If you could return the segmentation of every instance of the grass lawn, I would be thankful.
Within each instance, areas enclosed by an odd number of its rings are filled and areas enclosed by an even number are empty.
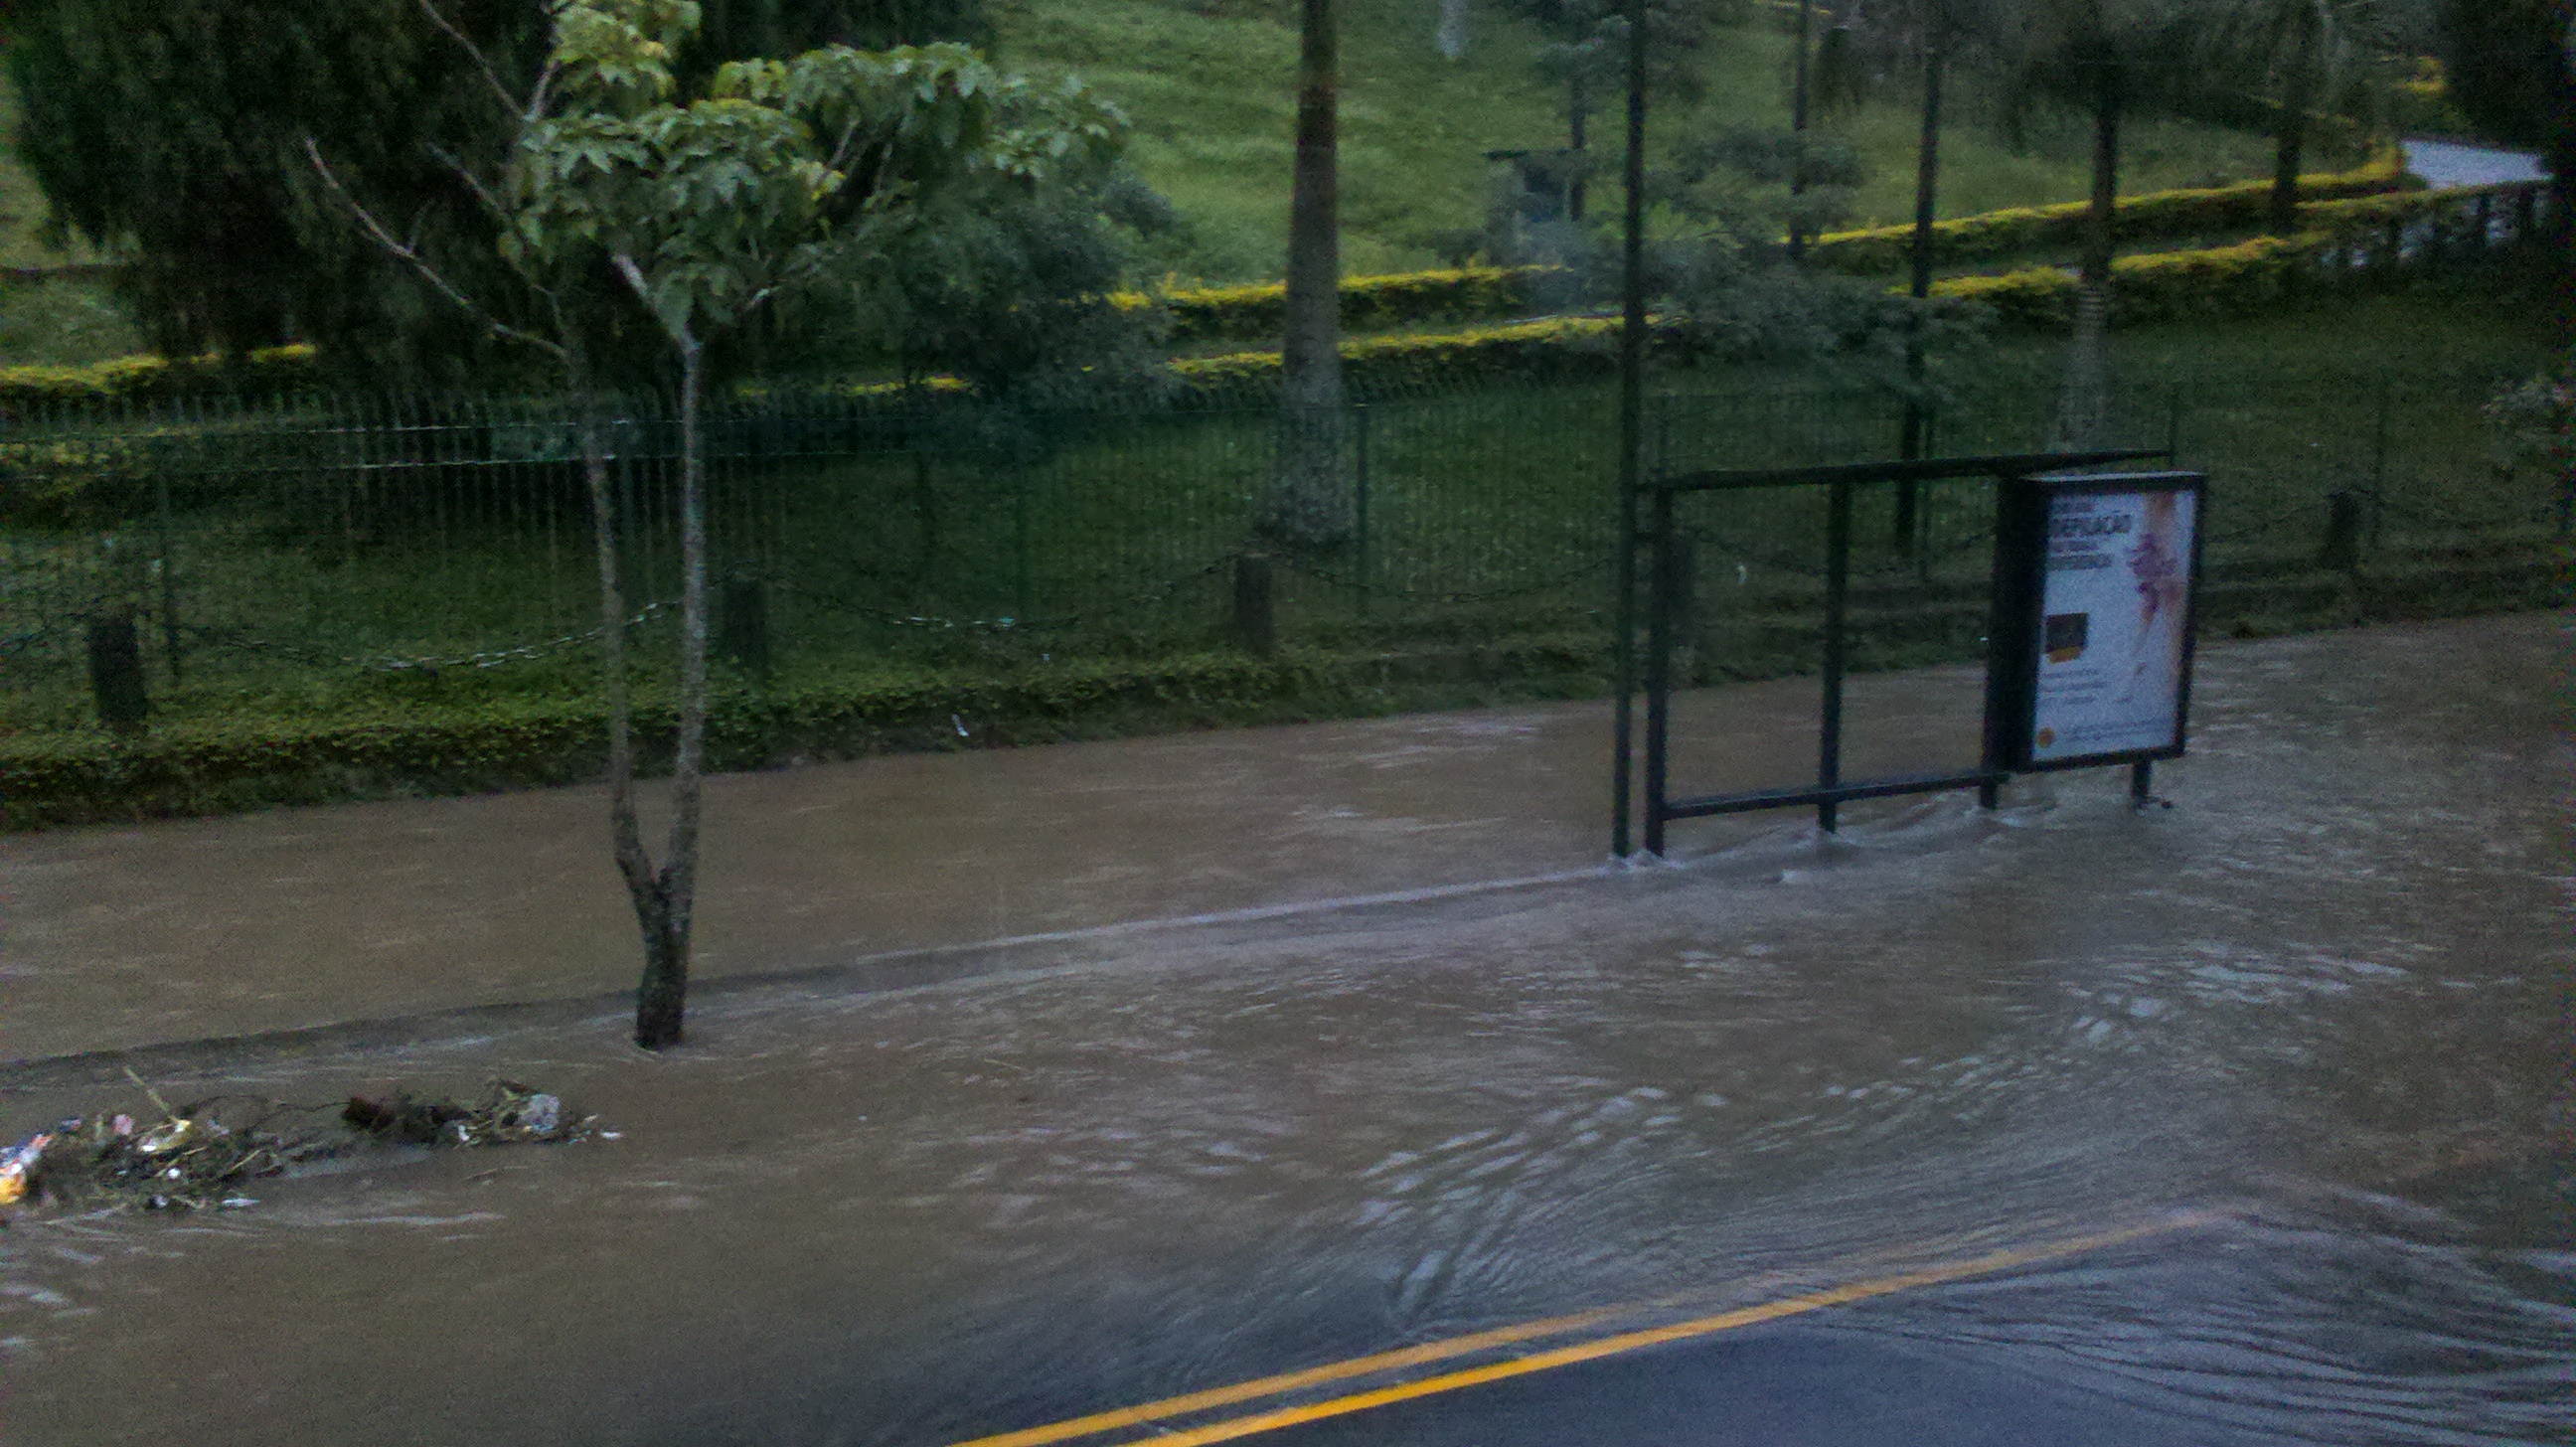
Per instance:
[[[1144,176],[1173,199],[1192,225],[1188,241],[1157,260],[1187,280],[1274,278],[1283,269],[1297,40],[1293,8],[1280,0],[1005,0],[999,11],[1003,63],[1043,75],[1078,73],[1124,107],[1137,124],[1132,155]],[[1432,265],[1440,236],[1480,224],[1492,182],[1487,150],[1562,146],[1566,134],[1560,95],[1540,82],[1534,64],[1540,34],[1490,4],[1478,6],[1467,56],[1449,63],[1430,44],[1434,7],[1419,0],[1352,0],[1343,7],[1342,219],[1344,269],[1359,275]],[[1946,216],[2083,197],[2089,131],[2077,118],[2040,116],[2017,154],[1971,115],[1949,128],[1940,212]],[[1761,27],[1716,31],[1702,54],[1704,99],[1654,117],[1654,145],[1663,146],[1728,125],[1786,126],[1789,41],[1784,34]],[[2254,179],[2269,173],[2268,140],[2196,124],[2142,120],[2127,128],[2126,192]],[[1857,224],[1895,223],[1910,217],[1916,120],[1911,95],[1894,91],[1834,125],[1862,151],[1873,173],[1859,196]],[[1616,147],[1617,117],[1595,117],[1595,144]]]
[[[1249,533],[1267,480],[1271,415],[1259,410],[1107,420],[1032,456],[910,451],[900,436],[808,442],[806,454],[716,467],[714,528],[720,564],[772,577],[781,677],[832,675],[864,664],[974,671],[1051,656],[1146,658],[1222,644],[1231,580],[1225,561]],[[582,632],[594,606],[583,509],[569,472],[541,464],[348,468],[341,435],[311,419],[252,424],[231,444],[162,449],[176,507],[176,596],[197,643],[182,687],[159,697],[163,717],[322,716],[417,693],[494,698],[586,692],[582,649],[541,661],[388,675],[332,665],[332,659],[463,655]],[[2332,490],[2380,488],[2391,501],[2388,535],[2411,545],[2526,532],[2546,522],[2546,481],[2503,469],[2478,403],[2546,360],[2548,340],[2530,316],[2466,288],[2429,287],[2289,317],[2139,329],[2115,337],[2121,432],[2144,445],[2163,441],[2179,393],[2184,460],[2213,473],[2214,567],[2313,551]],[[1299,641],[1364,649],[1597,628],[1614,443],[1615,385],[1599,380],[1489,389],[1371,407],[1367,452],[1371,493],[1368,548],[1289,570],[1282,611]],[[78,622],[93,595],[131,596],[156,618],[155,525],[145,496],[125,555],[90,532],[0,529],[0,585],[12,631],[35,627],[0,694],[0,733],[86,728]],[[1892,454],[1897,405],[1800,374],[1722,368],[1659,377],[1655,438],[1677,467],[1844,462]],[[2028,336],[2000,343],[1935,426],[1941,452],[2015,452],[2044,447],[2064,342]],[[1818,547],[1813,500],[1757,499],[1711,523],[1709,567],[1796,590]],[[630,539],[631,588],[639,602],[676,593],[667,518]],[[1941,513],[1942,572],[1981,577],[1983,511],[1965,496]],[[415,448],[453,463],[487,445],[471,418]],[[1362,575],[1375,592],[1365,608],[1350,587]]]
[[[1187,217],[1187,232],[1143,259],[1146,272],[1188,282],[1275,278],[1283,270],[1297,34],[1285,0],[998,0],[999,48],[1004,64],[1046,76],[1078,73],[1122,105],[1134,119],[1133,160]],[[1435,264],[1443,238],[1480,225],[1494,182],[1488,150],[1557,147],[1566,138],[1561,95],[1538,78],[1539,32],[1490,2],[1477,6],[1468,54],[1453,64],[1431,46],[1433,7],[1421,0],[1350,0],[1343,6],[1342,255],[1349,274],[1397,272]],[[2027,126],[2023,150],[2009,149],[1966,100],[1948,134],[1940,210],[1946,216],[2082,197],[2088,130],[2078,117],[2043,114]],[[0,364],[78,364],[134,353],[143,342],[120,303],[94,279],[0,280]],[[1772,27],[1717,30],[1701,54],[1703,99],[1656,114],[1653,143],[1660,149],[1728,125],[1785,126],[1789,40]],[[2252,179],[2268,173],[2266,139],[2190,123],[2138,120],[2127,129],[2128,192]],[[1855,224],[1895,223],[1910,216],[1915,121],[1911,97],[1899,88],[1833,123],[1869,160],[1870,178],[1859,194]],[[43,237],[44,201],[15,155],[16,99],[0,81],[0,267],[47,268],[99,259],[75,238],[59,249]],[[1616,150],[1617,117],[1595,117],[1595,143]]]

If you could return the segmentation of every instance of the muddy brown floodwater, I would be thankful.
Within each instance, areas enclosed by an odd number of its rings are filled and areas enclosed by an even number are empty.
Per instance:
[[[262,1183],[256,1208],[188,1217],[18,1218],[0,1238],[0,1439],[10,1443],[943,1443],[1493,1325],[1681,1291],[1749,1299],[2198,1208],[2209,1224],[2007,1274],[1889,1296],[1834,1314],[1846,1339],[1976,1355],[2214,1441],[2509,1443],[2576,1439],[2576,1102],[2570,1092],[2569,778],[2561,621],[2528,617],[2322,635],[2213,649],[2202,659],[2194,758],[2158,774],[2175,808],[2132,815],[2112,773],[2024,780],[1991,817],[1952,797],[1858,808],[1840,843],[1787,819],[1684,832],[1681,864],[1464,894],[997,948],[935,985],[867,991],[842,978],[731,989],[699,1009],[688,1048],[656,1060],[625,1048],[614,1012],[497,1021],[480,1036],[369,1049],[249,1045],[209,1055],[164,1088],[318,1099],[390,1080],[463,1087],[498,1072],[555,1084],[625,1135],[571,1148],[356,1159],[353,1169]],[[1893,762],[1910,735],[1941,765],[1966,689],[1946,672],[1881,682]],[[1447,860],[1442,832],[1379,828],[1319,854],[1314,895],[1408,874],[1408,850]],[[37,1061],[0,1078],[0,1126],[13,1136],[118,1092]],[[1538,806],[1498,876],[1599,847]],[[1709,769],[1759,754],[1722,694],[1694,703]],[[1202,828],[1166,841],[1175,872],[1226,858],[1227,801],[1207,798]],[[1209,741],[1238,752],[1311,746],[1281,729]],[[975,897],[975,859],[942,864],[957,901]]]

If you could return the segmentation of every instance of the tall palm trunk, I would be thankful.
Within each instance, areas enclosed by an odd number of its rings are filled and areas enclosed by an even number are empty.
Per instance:
[[[1570,160],[1569,174],[1565,192],[1567,218],[1579,222],[1584,218],[1587,198],[1586,191],[1587,127],[1589,100],[1582,77],[1578,73],[1570,82],[1568,115]]]
[[[1804,147],[1810,122],[1811,83],[1810,70],[1810,48],[1813,0],[1799,0],[1794,43],[1792,98],[1792,131],[1797,143],[1793,156],[1790,189],[1792,198],[1802,196],[1806,189],[1808,165]],[[1805,251],[1804,225],[1793,202],[1789,233],[1787,241],[1789,258],[1794,261],[1802,259]]]
[[[2054,441],[2060,447],[2083,449],[2106,446],[2111,426],[2107,333],[2110,283],[2116,244],[2116,213],[2122,86],[2117,66],[2104,62],[2096,78],[2093,97],[2094,131],[2091,196],[2080,273],[2080,283]]]
[[[1284,379],[1278,478],[1272,511],[1274,530],[1292,546],[1329,546],[1344,541],[1353,527],[1352,502],[1342,476],[1341,437],[1345,395],[1339,352],[1337,177],[1338,46],[1333,0],[1302,0],[1302,26],[1283,345]]]
[[[1946,60],[1940,35],[1926,35],[1914,229],[1911,240],[1910,295],[1919,303],[1908,333],[1906,359],[1909,388],[1900,445],[1901,456],[1909,460],[1923,457],[1928,441],[1929,414],[1921,395],[1926,366],[1921,332],[1925,321],[1919,306],[1929,299],[1934,267],[1934,243],[1943,83]],[[1893,541],[1900,554],[1912,551],[1919,512],[1919,484],[1909,480],[1899,483],[1893,527]]]
[[[2320,26],[2314,0],[2295,0],[2290,20],[2291,35],[2279,117],[2276,128],[2276,158],[2269,210],[2269,228],[2274,235],[2289,236],[2298,230],[2299,179],[2308,113],[2313,97]]]

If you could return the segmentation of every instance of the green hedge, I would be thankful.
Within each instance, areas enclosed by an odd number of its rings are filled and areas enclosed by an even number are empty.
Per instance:
[[[2390,259],[2381,240],[2392,227],[2474,213],[2478,200],[2512,196],[2524,187],[2508,185],[2455,191],[2410,193],[2354,199],[2303,212],[2320,227],[2291,238],[2261,237],[2228,247],[2150,253],[2120,258],[2113,265],[2110,321],[2116,326],[2219,314],[2237,315],[2287,305],[2359,277],[2385,273]],[[2067,326],[2079,283],[2073,271],[2040,266],[1998,275],[1949,278],[1934,283],[1934,296],[1990,306],[2005,326],[2052,328]],[[2355,267],[2353,249],[2359,242],[2366,265]]]
[[[212,356],[175,361],[152,355],[131,356],[83,366],[0,366],[0,418],[10,418],[52,404],[91,402],[107,399],[158,400],[189,396],[291,392],[311,387],[323,379],[314,348],[298,345],[260,350],[230,361]]]
[[[2123,244],[2261,227],[2269,215],[2270,182],[2252,182],[2226,187],[2158,192],[2121,199],[2114,214],[2118,238]],[[2007,209],[1936,223],[1934,230],[1935,263],[1949,265],[2007,258],[2035,251],[2081,245],[2090,203],[2075,202],[2044,207]],[[1809,252],[1820,264],[1855,275],[1901,270],[1910,260],[1913,227],[1899,226],[1827,234],[1814,241]],[[2355,172],[2311,175],[2301,179],[2302,216],[2319,203],[2400,192],[2407,180],[2393,156]]]
[[[1601,662],[1597,640],[1541,636],[1438,654],[1330,654],[1293,649],[1270,660],[1237,653],[1207,653],[1144,663],[1065,663],[985,679],[927,672],[858,676],[769,695],[726,690],[711,702],[708,745],[711,768],[743,770],[801,758],[853,757],[889,749],[960,748],[952,718],[968,722],[978,745],[1008,745],[1111,733],[1369,711],[1389,685],[1455,693],[1457,681],[1572,680],[1596,687]],[[596,779],[605,759],[605,714],[594,700],[499,701],[470,711],[410,711],[320,719],[249,716],[161,725],[129,741],[102,732],[0,739],[0,827],[14,829],[397,794],[460,793]],[[668,754],[674,711],[664,702],[640,705],[637,721],[645,755]]]
[[[1441,333],[1353,338],[1340,347],[1349,382],[1360,391],[1373,391],[1486,380],[1533,379],[1602,374],[1615,369],[1619,321],[1610,318],[1560,317]],[[1278,351],[1250,351],[1174,362],[1172,368],[1188,386],[1207,393],[1274,386],[1284,372],[1282,356]]]
[[[1534,310],[1537,282],[1558,273],[1557,267],[1470,267],[1403,274],[1345,278],[1340,287],[1342,325],[1355,332],[1429,323],[1475,321],[1513,316]],[[1129,292],[1114,298],[1121,305],[1139,307],[1160,303],[1172,316],[1175,337],[1182,340],[1246,339],[1280,335],[1285,325],[1285,283],[1275,282],[1173,291],[1157,296]]]

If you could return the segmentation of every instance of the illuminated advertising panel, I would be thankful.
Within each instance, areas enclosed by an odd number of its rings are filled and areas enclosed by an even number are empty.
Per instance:
[[[2204,483],[2198,474],[2159,473],[2017,479],[2007,492],[1998,560],[1996,688],[1993,761],[2008,768],[2053,768],[2179,756],[2184,747]]]

